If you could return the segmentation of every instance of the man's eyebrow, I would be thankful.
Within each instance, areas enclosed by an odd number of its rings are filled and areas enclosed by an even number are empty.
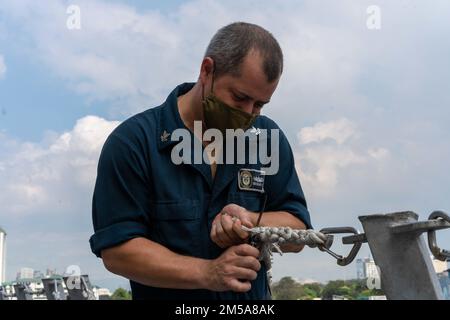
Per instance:
[[[245,93],[240,91],[240,90],[235,89],[234,91],[239,95],[241,95],[248,99],[253,100],[254,100],[253,98]],[[266,101],[256,101],[259,103],[266,104],[270,102],[270,100]]]

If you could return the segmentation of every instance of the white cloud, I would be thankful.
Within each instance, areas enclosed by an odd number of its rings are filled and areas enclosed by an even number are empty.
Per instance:
[[[114,102],[116,112],[127,115],[152,105],[159,105],[176,83],[196,80],[203,53],[210,38],[218,28],[233,21],[242,20],[262,24],[279,39],[285,53],[285,71],[278,90],[266,112],[285,122],[295,132],[307,123],[322,121],[324,117],[367,117],[387,107],[370,100],[361,83],[368,82],[382,90],[389,90],[391,98],[406,97],[404,88],[414,88],[412,96],[427,88],[426,78],[445,74],[432,66],[424,67],[422,55],[409,55],[418,42],[412,28],[392,26],[390,15],[410,27],[427,12],[437,13],[436,24],[444,18],[446,2],[438,1],[433,5],[422,4],[416,10],[410,6],[402,7],[383,0],[379,4],[386,18],[380,31],[370,32],[366,27],[366,11],[369,1],[348,1],[319,3],[309,0],[300,4],[289,0],[282,5],[263,0],[256,10],[248,1],[224,2],[205,0],[187,1],[166,15],[155,9],[139,12],[130,5],[96,0],[76,2],[81,10],[81,30],[66,29],[66,1],[37,2],[31,0],[11,1],[4,4],[0,10],[28,32],[26,44],[29,55],[45,65],[55,74],[68,82],[72,89],[94,100],[108,100]],[[422,41],[421,50],[436,50]],[[434,34],[446,33],[432,24]]]
[[[106,120],[96,116],[85,116],[77,121],[72,129],[61,134],[49,133],[41,143],[20,142],[0,133],[0,208],[0,224],[8,231],[8,279],[13,279],[15,273],[20,267],[29,266],[42,271],[49,267],[63,272],[67,266],[74,264],[79,265],[83,271],[89,274],[94,283],[99,279],[104,278],[107,273],[100,262],[90,251],[88,240],[92,234],[91,217],[91,202],[99,154],[106,138],[119,122]],[[114,279],[106,281],[114,283]]]
[[[297,135],[300,145],[299,151],[295,153],[298,171],[302,182],[309,192],[308,195],[315,199],[319,199],[336,194],[336,188],[339,184],[339,176],[343,174],[351,174],[354,168],[358,167],[363,168],[368,168],[375,164],[380,164],[390,153],[386,148],[374,147],[367,148],[366,144],[362,149],[359,145],[360,143],[357,138],[359,135],[356,124],[348,119],[343,118],[326,122],[320,122],[310,127],[302,128]]]
[[[4,58],[1,54],[0,56],[0,79],[1,79],[5,76],[7,69],[4,59]]]
[[[345,168],[351,165],[361,164],[366,161],[365,157],[357,154],[349,148],[340,149],[333,146],[324,146],[322,147],[315,147],[307,148],[301,153],[296,155],[300,158],[300,163],[305,162],[310,165],[311,165],[316,169],[308,170],[301,166],[299,167],[304,169],[301,171],[302,181],[308,185],[312,186],[316,189],[320,190],[320,193],[323,197],[333,191],[338,182],[338,173],[340,169]]]
[[[316,124],[312,127],[306,127],[301,129],[298,135],[299,140],[301,144],[306,144],[314,142],[320,142],[328,138],[335,140],[338,144],[342,144],[344,142],[355,133],[355,127],[353,123],[345,118],[334,121],[326,122],[320,122]]]
[[[4,211],[14,214],[27,215],[44,211],[48,213],[80,205],[80,201],[88,205],[89,199],[81,199],[86,191],[92,189],[100,150],[108,134],[118,125],[118,121],[110,121],[94,116],[87,116],[78,120],[72,130],[64,133],[44,143],[36,143],[9,141],[7,137],[3,136],[4,144],[10,144],[10,150],[4,150],[1,163],[0,178],[2,182],[1,188],[0,205]],[[58,202],[64,208],[55,208]]]
[[[390,153],[389,150],[388,150],[384,148],[372,148],[374,149],[369,149],[368,152],[369,156],[370,156],[375,159],[380,160],[384,159],[388,157]]]
[[[27,41],[27,50],[37,63],[43,63],[56,75],[66,81],[72,89],[92,100],[106,100],[116,103],[116,112],[128,115],[149,106],[160,104],[173,86],[182,82],[195,80],[207,39],[222,21],[228,21],[227,14],[221,19],[214,18],[223,7],[207,0],[204,4],[209,12],[206,16],[196,9],[196,4],[188,4],[180,8],[170,16],[165,16],[156,10],[139,13],[131,6],[103,1],[89,1],[83,0],[76,2],[81,10],[81,30],[70,30],[66,28],[66,5],[64,1],[54,1],[45,5],[32,1],[25,0],[20,3],[8,3],[0,10],[15,18],[29,32],[31,43]]]
[[[350,109],[362,109],[367,102],[354,90],[354,84],[361,71],[361,65],[366,57],[363,38],[367,34],[343,27],[337,27],[324,17],[334,18],[342,14],[343,26],[348,26],[356,22],[365,11],[365,6],[348,1],[339,4],[327,3],[327,12],[313,1],[307,1],[301,6],[292,1],[282,5],[275,5],[269,1],[259,5],[257,10],[247,2],[223,2],[207,0],[188,1],[172,11],[170,15],[164,15],[158,11],[138,12],[131,6],[103,1],[81,0],[76,3],[81,8],[81,30],[67,30],[66,25],[66,2],[54,1],[45,5],[31,0],[23,0],[20,4],[12,2],[6,4],[3,10],[13,17],[29,32],[32,43],[28,43],[30,53],[57,75],[70,83],[72,89],[95,100],[108,100],[119,103],[122,113],[129,114],[147,106],[159,104],[173,86],[181,82],[196,80],[203,53],[210,38],[219,27],[234,21],[247,21],[260,24],[272,32],[280,41],[286,58],[285,71],[278,95],[284,95],[283,99],[275,100],[278,110],[286,109],[292,111],[293,104],[301,103],[303,112],[311,115],[319,108],[329,107],[328,100],[336,106],[346,105]]]

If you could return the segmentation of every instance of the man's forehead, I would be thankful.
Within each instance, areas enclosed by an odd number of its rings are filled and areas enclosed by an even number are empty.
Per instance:
[[[234,81],[230,81],[229,88],[237,93],[246,95],[256,100],[263,101],[269,101],[272,95],[276,88],[278,80],[272,83],[268,83],[266,79],[257,79],[260,81],[256,81],[251,77],[247,77],[243,74],[239,77],[234,77]]]
[[[261,55],[255,50],[251,50],[244,59],[240,67],[240,75],[235,83],[236,87],[242,91],[246,94],[258,100],[269,100],[275,89],[277,85],[278,81],[276,80],[271,83],[268,82],[267,77],[264,71],[263,64],[263,59]]]

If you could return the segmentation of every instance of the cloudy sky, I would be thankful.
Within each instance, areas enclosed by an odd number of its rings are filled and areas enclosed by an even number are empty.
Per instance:
[[[209,40],[218,28],[236,20],[261,24],[278,38],[285,55],[285,72],[271,102],[263,111],[284,129],[295,152],[297,167],[316,229],[331,226],[353,226],[361,230],[358,215],[412,210],[425,220],[431,211],[438,209],[450,211],[450,129],[450,19],[450,4],[447,0],[423,1],[404,0],[388,1],[305,0],[261,1],[250,0],[228,1],[202,0],[185,1],[17,0],[0,0],[0,224],[8,233],[7,279],[13,279],[20,266],[38,269],[55,268],[62,273],[68,265],[79,265],[82,271],[90,274],[93,282],[113,289],[127,282],[105,271],[101,262],[90,251],[88,240],[92,233],[90,205],[99,152],[106,137],[121,121],[138,112],[160,104],[177,83],[196,80],[203,52]],[[302,254],[288,254],[275,260],[274,279],[287,275],[302,279],[330,280],[355,277],[355,264],[340,268],[328,254],[307,248]],[[81,14],[81,29],[67,28],[69,4],[78,6]],[[376,4],[381,11],[380,29],[373,29],[367,7]],[[450,234],[443,232],[437,238],[444,244],[450,244]],[[369,256],[366,244],[359,257]]]

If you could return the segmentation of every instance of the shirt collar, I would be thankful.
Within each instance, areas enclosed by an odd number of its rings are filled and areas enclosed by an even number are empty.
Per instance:
[[[177,98],[192,89],[195,83],[184,83],[177,86],[169,95],[163,105],[159,114],[159,118],[156,139],[157,137],[158,148],[162,149],[172,145],[179,141],[172,141],[171,136],[173,131],[179,128],[185,128],[184,124],[179,113],[178,106],[178,102]]]

